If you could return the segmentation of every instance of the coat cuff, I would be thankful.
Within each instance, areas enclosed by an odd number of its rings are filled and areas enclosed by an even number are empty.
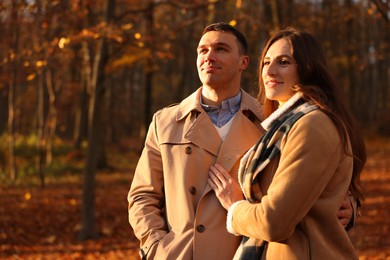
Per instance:
[[[227,217],[226,227],[228,232],[236,236],[240,236],[240,234],[234,231],[232,224],[233,218],[233,212],[235,208],[237,205],[242,203],[246,201],[244,200],[239,200],[231,205],[228,210]]]
[[[355,225],[356,219],[359,215],[360,217],[360,206],[361,206],[359,198],[355,198],[350,191],[349,194],[350,203],[352,207],[352,215],[350,219],[348,224],[346,225],[345,230],[348,231],[354,227]]]
[[[162,238],[160,234],[156,232],[151,235],[150,236],[147,240],[140,248],[139,255],[140,253],[140,258],[143,260],[147,259],[148,254],[150,250],[154,245],[154,244],[159,242]]]

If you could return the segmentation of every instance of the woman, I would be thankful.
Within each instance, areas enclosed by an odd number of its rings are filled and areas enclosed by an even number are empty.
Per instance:
[[[218,165],[211,168],[209,182],[221,203],[228,210],[227,225],[229,232],[238,235],[243,235],[243,240],[235,255],[236,259],[357,259],[353,246],[347,234],[337,218],[337,213],[342,200],[348,189],[359,199],[363,199],[359,178],[366,159],[364,142],[357,132],[352,119],[339,93],[339,89],[331,74],[320,45],[311,34],[288,28],[281,31],[269,39],[262,53],[259,67],[260,89],[258,100],[264,105],[264,121],[262,125],[266,132],[255,146],[242,158],[238,179],[246,200],[242,200],[239,187],[223,168]]]

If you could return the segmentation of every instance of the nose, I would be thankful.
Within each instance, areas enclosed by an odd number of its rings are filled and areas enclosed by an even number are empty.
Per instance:
[[[277,71],[276,70],[276,66],[274,66],[274,63],[270,62],[268,65],[263,67],[263,74],[268,75],[275,75]]]
[[[209,50],[205,55],[205,61],[215,61],[216,57],[215,59],[215,52],[213,50]]]

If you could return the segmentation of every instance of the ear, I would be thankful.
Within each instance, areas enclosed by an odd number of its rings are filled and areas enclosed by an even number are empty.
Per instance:
[[[244,55],[242,56],[241,57],[241,70],[245,70],[249,65],[249,56],[245,55]]]

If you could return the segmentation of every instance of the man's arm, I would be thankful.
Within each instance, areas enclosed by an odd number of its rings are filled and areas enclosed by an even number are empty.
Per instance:
[[[163,190],[163,181],[162,160],[155,130],[155,116],[149,128],[144,148],[136,168],[134,176],[128,196],[128,212],[129,222],[133,229],[135,235],[140,241],[141,246],[140,250],[141,258],[144,259],[152,257],[156,250],[156,246],[158,243],[167,232],[167,226],[164,217],[164,205],[165,199]]]

